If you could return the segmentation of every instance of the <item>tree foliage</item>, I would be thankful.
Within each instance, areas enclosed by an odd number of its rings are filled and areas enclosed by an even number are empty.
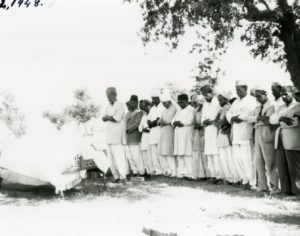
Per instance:
[[[180,40],[190,27],[197,31],[195,42],[192,48],[192,52],[197,52],[205,56],[199,64],[199,80],[216,73],[219,68],[215,69],[214,64],[226,51],[228,44],[236,35],[240,35],[240,38],[250,49],[251,54],[255,57],[270,60],[275,63],[279,63],[288,70],[295,85],[300,88],[300,11],[299,0],[125,0],[126,2],[135,3],[140,6],[144,23],[140,33],[141,38],[145,44],[163,39],[167,41],[171,48],[176,48]]]
[[[5,124],[15,137],[19,138],[20,137],[26,133],[25,119],[25,115],[21,113],[15,103],[15,99],[13,95],[9,93],[3,93],[1,94],[0,113],[0,121],[5,123]]]
[[[101,110],[101,107],[96,105],[93,103],[91,98],[88,94],[86,90],[82,89],[78,89],[74,92],[75,104],[71,105],[65,107],[63,111],[59,113],[52,113],[48,111],[43,114],[44,117],[50,120],[50,122],[56,125],[57,129],[62,129],[63,125],[69,122],[73,121],[79,124],[81,123],[85,123],[92,119],[93,118],[97,118]]]

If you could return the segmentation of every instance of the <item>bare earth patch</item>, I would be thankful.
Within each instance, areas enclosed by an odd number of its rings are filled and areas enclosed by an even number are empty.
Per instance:
[[[300,198],[277,198],[226,185],[215,185],[204,182],[191,182],[183,180],[164,178],[155,178],[145,182],[129,182],[125,185],[108,183],[105,188],[99,179],[87,180],[77,189],[68,192],[64,198],[55,196],[52,189],[40,189],[21,191],[1,189],[0,194],[0,210],[2,214],[0,225],[1,235],[18,235],[22,236],[49,235],[91,236],[96,235],[146,235],[141,232],[144,227],[164,232],[175,232],[179,236],[206,235],[211,236],[256,235],[285,235],[289,236],[300,235]]]

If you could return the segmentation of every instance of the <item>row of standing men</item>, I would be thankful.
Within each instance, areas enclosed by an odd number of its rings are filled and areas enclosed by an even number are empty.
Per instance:
[[[299,91],[291,86],[282,86],[276,82],[272,84],[273,101],[268,95],[266,89],[257,87],[248,94],[248,85],[242,81],[236,81],[236,88],[237,98],[231,98],[231,94],[226,91],[219,91],[215,93],[210,85],[206,85],[201,88],[201,95],[193,95],[190,103],[188,95],[184,94],[179,94],[175,103],[167,92],[163,93],[156,89],[152,90],[151,95],[152,101],[146,100],[138,101],[137,95],[132,95],[126,105],[128,110],[127,114],[124,105],[117,100],[117,90],[113,87],[108,88],[106,92],[109,103],[105,109],[102,119],[107,123],[106,137],[107,151],[111,164],[111,169],[115,182],[125,181],[130,169],[134,175],[162,175],[193,180],[200,179],[208,179],[213,182],[225,181],[231,184],[241,184],[246,188],[252,188],[261,192],[269,191],[274,194],[300,194],[300,131],[299,118],[300,114]]]

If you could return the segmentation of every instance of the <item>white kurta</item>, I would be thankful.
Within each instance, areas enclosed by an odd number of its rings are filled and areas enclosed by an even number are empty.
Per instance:
[[[282,97],[278,98],[276,101],[275,99],[271,102],[274,104],[275,108],[275,113],[276,113],[279,107],[283,105],[284,105],[284,103],[282,99]]]
[[[150,150],[149,137],[150,137],[149,133],[143,132],[143,129],[148,128],[147,119],[148,121],[148,115],[146,114],[145,113],[141,120],[139,127],[139,130],[142,134],[141,143],[140,145],[141,147],[142,156],[146,170],[148,174],[152,174],[154,170],[153,167],[153,163]]]
[[[125,107],[120,101],[116,101],[113,105],[109,103],[106,108],[104,112],[103,116],[112,116],[117,122],[106,121],[106,142],[108,146],[107,149],[107,153],[111,164],[110,168],[115,179],[125,179],[128,171],[128,165],[125,154],[125,150],[123,146],[125,138],[125,124],[124,120],[125,116]]]
[[[214,125],[212,123],[212,125],[205,127],[205,131],[204,138],[205,139],[204,152],[205,155],[217,155],[218,153],[217,136],[218,132],[218,128]],[[215,120],[221,108],[219,104],[218,99],[214,97],[211,102],[205,102],[203,106],[202,121],[201,121],[203,124],[203,121],[208,119],[213,121],[214,120]]]
[[[143,132],[143,129],[148,128],[147,119],[148,121],[148,115],[144,114],[139,125],[139,132],[143,133],[142,134],[141,141],[141,148],[142,152],[144,150],[149,150],[149,133]]]
[[[232,123],[232,143],[233,159],[235,160],[238,173],[239,173],[239,179],[242,179],[244,185],[245,184],[250,183],[250,185],[254,186],[256,181],[256,171],[253,154],[253,142],[252,144],[253,136],[253,125],[247,122],[248,118],[252,115],[257,105],[256,101],[252,96],[248,95],[241,99],[237,98],[232,105],[226,115],[229,122],[233,116],[240,116],[238,117],[244,121],[240,123]]]
[[[151,121],[153,121],[157,119],[158,118],[160,119],[162,116],[162,114],[165,109],[165,108],[162,103],[158,103],[160,104],[157,106],[152,106],[148,115],[148,119]],[[159,144],[160,140],[160,129],[162,129],[158,126],[156,127],[151,128],[149,139],[149,143],[152,144]]]
[[[195,112],[194,108],[190,106],[188,106],[184,109],[178,110],[174,118],[172,124],[176,121],[179,121],[185,126],[181,127],[177,127],[175,128],[174,141],[174,155],[187,156],[192,156],[193,150],[193,128]]]
[[[117,101],[113,104],[113,105],[109,103],[106,108],[103,114],[103,116],[107,116],[105,115],[111,116],[117,121],[115,122],[107,121],[106,124],[106,143],[109,144],[121,144],[123,141],[124,130],[125,125],[124,121],[125,115],[125,107],[121,102]]]
[[[257,103],[253,97],[249,95],[248,95],[242,99],[238,98],[237,98],[232,105],[226,115],[228,121],[230,122],[232,117],[235,116],[239,115],[240,120],[241,119],[245,121],[244,122],[232,124],[232,143],[235,144],[241,144],[248,143],[253,137],[253,125],[247,122],[247,117],[251,116],[257,105]]]

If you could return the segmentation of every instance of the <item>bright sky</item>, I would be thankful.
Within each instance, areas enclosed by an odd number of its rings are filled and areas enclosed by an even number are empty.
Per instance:
[[[50,0],[54,3],[49,7],[42,8],[14,9],[7,11],[1,11],[0,18],[1,25],[0,32],[0,55],[1,75],[0,91],[6,90],[14,94],[19,105],[24,111],[34,113],[49,110],[55,111],[60,109],[71,102],[72,92],[77,88],[86,88],[97,103],[106,103],[105,88],[109,86],[116,86],[119,91],[119,100],[127,100],[132,93],[148,97],[152,87],[163,85],[165,81],[171,81],[184,88],[189,88],[193,85],[192,70],[197,63],[197,55],[188,54],[194,39],[186,37],[177,51],[170,53],[167,47],[162,43],[154,44],[145,48],[137,34],[142,24],[141,16],[137,6],[125,4],[120,0],[91,0],[87,1],[71,0]],[[222,63],[226,73],[219,83],[227,88],[233,88],[234,80],[241,79],[249,81],[251,85],[261,84],[268,85],[274,80],[287,82],[289,77],[278,65],[268,64],[252,59],[241,43],[234,42]]]

